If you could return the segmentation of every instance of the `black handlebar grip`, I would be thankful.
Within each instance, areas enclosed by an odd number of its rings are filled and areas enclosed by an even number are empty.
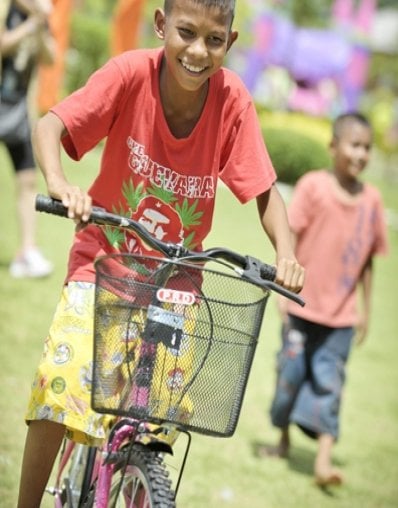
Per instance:
[[[52,198],[48,196],[40,195],[40,194],[36,196],[35,207],[36,211],[43,212],[63,217],[68,217],[68,209],[63,205],[61,201]]]
[[[263,264],[260,269],[260,274],[262,279],[273,281],[275,280],[276,276],[276,267],[269,265]]]
[[[305,306],[305,301],[298,295],[290,291],[279,285],[274,282],[276,278],[277,268],[271,265],[262,264],[260,268],[260,274],[262,279],[270,281],[268,283],[268,287],[273,290],[282,295],[297,303],[301,306]]]

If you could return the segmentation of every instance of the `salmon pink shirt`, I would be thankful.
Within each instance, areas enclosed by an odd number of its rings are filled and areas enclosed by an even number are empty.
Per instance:
[[[74,160],[79,160],[102,140],[106,139],[99,173],[89,191],[95,205],[137,219],[156,237],[165,241],[182,242],[189,248],[201,249],[203,241],[211,228],[218,179],[219,177],[243,204],[271,188],[276,176],[264,143],[252,99],[238,76],[223,68],[210,78],[207,100],[197,124],[188,137],[179,139],[171,133],[165,118],[160,98],[159,83],[160,66],[164,56],[162,49],[130,51],[112,59],[93,75],[85,85],[51,110],[64,122],[68,133],[62,140],[66,151]],[[90,225],[77,234],[71,251],[67,280],[94,281],[93,261],[96,256],[116,251],[148,253],[149,248],[133,235],[112,232]]]
[[[303,309],[294,304],[288,303],[289,312],[304,319],[332,327],[356,326],[358,320],[355,290],[363,268],[370,256],[387,253],[387,238],[382,201],[378,191],[373,187],[365,183],[362,192],[349,201],[343,198],[331,173],[325,170],[309,172],[300,179],[294,191],[288,212],[290,225],[297,238],[296,256],[298,260],[306,269],[305,283],[301,295],[307,303]]]

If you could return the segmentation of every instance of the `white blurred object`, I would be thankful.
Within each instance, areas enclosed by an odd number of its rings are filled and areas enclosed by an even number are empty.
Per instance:
[[[220,492],[220,498],[224,501],[232,501],[234,497],[234,493],[232,489],[229,487],[224,487]]]
[[[398,9],[388,8],[377,10],[373,23],[370,38],[370,44],[373,51],[384,53],[390,53],[394,54],[398,53]]]
[[[13,278],[39,278],[47,276],[53,271],[53,267],[52,263],[48,261],[38,249],[32,248],[24,253],[12,262],[10,266],[10,273]]]

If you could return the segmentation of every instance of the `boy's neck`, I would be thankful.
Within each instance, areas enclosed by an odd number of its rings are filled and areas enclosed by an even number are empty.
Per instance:
[[[352,196],[359,194],[363,189],[363,184],[360,180],[353,178],[344,177],[334,170],[332,172],[338,185],[340,189]]]
[[[164,70],[160,77],[160,94],[164,115],[170,129],[174,136],[178,138],[188,137],[193,130],[199,120],[207,99],[209,85],[209,81],[200,89],[195,92],[176,92],[175,87],[168,86]]]

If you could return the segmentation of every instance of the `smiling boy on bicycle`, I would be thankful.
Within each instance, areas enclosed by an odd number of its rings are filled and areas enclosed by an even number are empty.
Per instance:
[[[237,76],[222,67],[225,55],[237,38],[237,32],[233,31],[234,0],[166,0],[163,8],[155,11],[155,32],[165,46],[159,49],[130,51],[114,58],[92,76],[86,85],[56,106],[39,121],[34,133],[35,152],[46,182],[49,195],[61,200],[77,223],[87,221],[92,204],[130,216],[145,225],[156,237],[199,249],[210,230],[218,177],[225,183],[243,204],[256,197],[261,222],[276,251],[277,261],[277,282],[296,292],[303,286],[304,271],[294,257],[284,203],[275,185],[276,176],[263,142],[252,100]],[[46,342],[44,355],[35,378],[26,419],[29,425],[22,469],[19,508],[38,507],[63,435],[95,445],[104,438],[106,418],[90,410],[92,319],[94,291],[94,260],[97,256],[114,252],[148,253],[148,247],[132,234],[108,234],[91,224],[77,230],[70,254],[64,289]],[[66,181],[60,160],[60,144],[73,159],[78,159],[107,137],[99,174],[88,192]]]

